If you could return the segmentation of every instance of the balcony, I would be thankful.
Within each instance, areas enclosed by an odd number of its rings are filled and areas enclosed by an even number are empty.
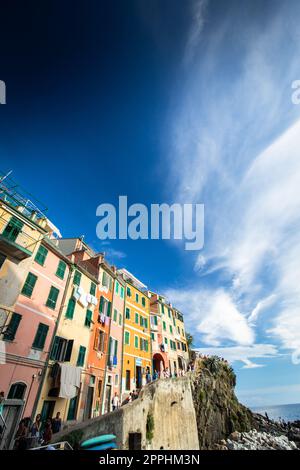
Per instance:
[[[22,260],[31,256],[33,252],[37,242],[37,240],[29,235],[22,230],[24,225],[17,217],[12,217],[9,221],[0,216],[0,249],[4,254],[12,257],[18,260]]]

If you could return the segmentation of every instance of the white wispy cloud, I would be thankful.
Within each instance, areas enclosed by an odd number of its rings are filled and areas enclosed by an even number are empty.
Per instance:
[[[205,23],[205,17],[206,9],[208,4],[208,0],[196,0],[192,5],[192,25],[189,31],[188,37],[187,39],[184,57],[184,63],[186,66],[190,63],[194,56],[194,55],[198,48],[200,39],[201,39],[201,34],[203,30]]]
[[[199,285],[189,290],[181,289],[170,289],[166,290],[165,294],[178,309],[186,313],[186,321],[187,327],[191,332],[196,331],[201,338],[201,341],[209,345],[219,346],[223,341],[229,341],[239,345],[249,345],[253,344],[255,337],[253,329],[250,327],[245,317],[238,309],[229,293],[226,292],[222,289],[214,290],[204,289]]]
[[[201,354],[217,355],[217,356],[226,358],[229,362],[233,363],[237,361],[243,362],[244,364],[243,368],[249,369],[252,368],[264,367],[264,364],[258,364],[250,360],[253,359],[264,358],[269,359],[278,355],[277,349],[274,345],[270,344],[254,344],[250,346],[234,346],[228,347],[206,348],[197,348],[197,351]]]
[[[300,361],[300,245],[300,161],[299,157],[300,139],[300,108],[291,104],[291,84],[300,74],[299,60],[300,52],[299,29],[295,18],[300,12],[300,4],[278,4],[261,29],[256,21],[234,22],[228,12],[206,40],[204,49],[201,34],[192,33],[197,30],[197,19],[193,19],[190,31],[194,61],[190,61],[188,77],[176,105],[177,112],[172,121],[171,182],[175,190],[176,200],[205,203],[206,231],[205,249],[195,262],[195,269],[199,270],[202,278],[218,271],[225,273],[228,282],[219,288],[202,291],[197,279],[192,289],[183,287],[182,291],[169,291],[169,296],[176,302],[182,301],[182,309],[205,343],[215,345],[228,341],[241,345],[255,345],[255,327],[262,314],[272,309],[272,318],[268,318],[266,330],[259,332],[271,338],[283,348],[292,351],[294,362]],[[255,366],[247,356],[244,365],[249,368]],[[229,55],[228,48],[234,48],[234,57]],[[233,36],[238,38],[238,44],[231,41]],[[203,17],[200,22],[199,31],[203,28]],[[201,49],[201,54],[197,54],[197,48]]]

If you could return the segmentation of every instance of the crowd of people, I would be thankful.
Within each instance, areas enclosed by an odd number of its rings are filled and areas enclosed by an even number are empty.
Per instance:
[[[48,419],[42,423],[41,414],[37,415],[35,420],[32,424],[31,418],[24,418],[20,421],[18,429],[15,436],[15,443],[14,448],[19,450],[23,450],[32,447],[42,445],[48,445],[51,441],[54,434],[59,432],[62,425],[62,423],[59,411],[53,419]]]

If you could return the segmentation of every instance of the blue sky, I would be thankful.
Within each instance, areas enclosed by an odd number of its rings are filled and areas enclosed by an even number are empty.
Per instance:
[[[3,9],[3,26],[0,33],[0,77],[7,85],[7,104],[0,107],[0,170],[13,170],[13,177],[49,207],[48,215],[66,237],[83,235],[96,250],[106,251],[109,259],[120,267],[125,266],[151,288],[163,292],[183,311],[188,330],[195,336],[195,347],[230,358],[237,372],[239,398],[249,406],[300,402],[299,354],[300,350],[300,243],[299,239],[300,179],[299,149],[300,129],[300,107],[291,103],[291,83],[300,78],[300,34],[297,22],[300,16],[300,2],[191,0],[181,1],[136,1],[124,2],[37,2],[19,3],[19,11],[8,6]],[[103,202],[117,204],[119,195],[127,195],[129,203],[205,203],[205,246],[201,252],[186,252],[181,242],[116,240],[104,245],[96,238],[96,207]]]

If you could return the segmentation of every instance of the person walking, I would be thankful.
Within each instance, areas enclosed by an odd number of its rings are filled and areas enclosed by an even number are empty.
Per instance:
[[[120,400],[118,395],[116,391],[115,394],[112,400],[112,410],[114,411],[120,407]]]

